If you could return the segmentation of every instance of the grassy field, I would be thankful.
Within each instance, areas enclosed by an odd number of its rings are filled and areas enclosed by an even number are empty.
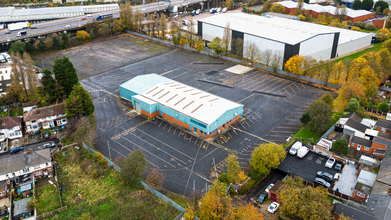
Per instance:
[[[104,159],[100,159],[94,155],[81,148],[77,150],[73,148],[68,148],[55,156],[56,163],[60,163],[60,169],[58,170],[59,178],[59,184],[63,187],[62,196],[63,204],[68,206],[67,210],[53,216],[49,219],[141,219],[157,219],[166,220],[175,218],[179,213],[176,209],[172,208],[169,204],[164,202],[156,197],[148,191],[142,188],[130,186],[122,184],[117,171],[110,166],[107,165]]]
[[[333,63],[337,63],[337,62],[346,60],[347,59],[355,59],[359,57],[365,53],[371,51],[379,51],[382,47],[382,43],[378,43],[376,44],[372,44],[373,47],[371,48],[366,49],[350,55],[336,60],[334,61],[333,62]]]
[[[293,136],[293,139],[299,140],[303,140],[303,141],[307,140],[312,139],[312,142],[315,142],[321,137],[315,133],[311,132],[307,127],[303,127],[300,131]]]
[[[60,203],[57,188],[50,184],[47,184],[47,185],[40,187],[37,188],[36,196],[37,206],[37,215],[40,215],[54,210],[60,208]]]

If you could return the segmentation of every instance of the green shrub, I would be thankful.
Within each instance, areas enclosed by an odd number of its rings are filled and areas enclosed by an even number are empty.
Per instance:
[[[62,138],[61,139],[61,143],[65,143],[66,142],[66,138],[64,137]]]
[[[229,181],[228,174],[226,173],[224,173],[219,176],[219,181],[221,182],[228,183],[229,185]]]
[[[384,102],[380,104],[379,107],[379,111],[385,112],[389,112],[390,110],[390,108],[389,104],[388,104],[385,102]]]
[[[91,173],[92,178],[95,179],[98,177],[98,173],[97,170],[93,170]]]

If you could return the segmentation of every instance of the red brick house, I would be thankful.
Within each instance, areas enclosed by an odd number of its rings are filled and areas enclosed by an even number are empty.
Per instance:
[[[391,142],[387,140],[381,138],[377,138],[377,137],[373,139],[372,144],[373,154],[380,157],[384,157],[385,150],[389,147],[387,146],[391,146]],[[379,134],[381,133],[380,131]]]
[[[352,196],[359,199],[364,200],[366,200],[370,194],[374,185],[377,175],[374,173],[370,172],[366,170],[361,169],[358,173],[357,182],[355,187],[354,188]]]
[[[355,136],[352,136],[352,137],[349,143],[349,147],[356,150],[364,152],[371,154],[375,151],[373,149],[372,146],[372,142],[373,141],[369,140]]]
[[[380,119],[376,122],[375,127],[375,129],[379,131],[380,132],[386,133],[391,135],[391,121],[389,121],[384,119]]]

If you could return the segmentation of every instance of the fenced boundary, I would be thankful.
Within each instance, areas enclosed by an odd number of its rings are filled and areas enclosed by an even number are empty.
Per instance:
[[[51,211],[47,213],[45,213],[36,217],[36,220],[39,220],[50,216],[57,213],[67,210],[67,206],[63,206],[65,207],[62,207],[58,209]]]

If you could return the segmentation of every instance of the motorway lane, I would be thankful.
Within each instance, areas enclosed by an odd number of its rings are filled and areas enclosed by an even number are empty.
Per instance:
[[[86,23],[96,19],[97,16],[103,14],[112,13],[114,18],[119,18],[119,10],[115,10],[111,11],[102,12],[94,14],[92,17],[87,17],[87,15],[62,19],[34,24],[32,24],[33,27],[37,27],[37,29],[25,29],[28,34],[19,39],[27,38],[30,36],[48,32],[55,32],[60,31],[64,29],[71,30],[71,29],[79,27],[79,25],[84,26]],[[167,9],[169,2],[161,2],[159,3],[153,3],[144,5],[136,6],[135,5],[134,10],[139,9],[142,13],[151,12]],[[19,30],[14,31],[10,34],[5,34],[6,30],[0,30],[0,42],[3,43],[17,39],[16,35]],[[171,5],[174,6],[181,6],[199,2],[202,0],[172,0]],[[82,18],[86,18],[86,20],[81,20]],[[69,27],[65,26],[69,25]]]

